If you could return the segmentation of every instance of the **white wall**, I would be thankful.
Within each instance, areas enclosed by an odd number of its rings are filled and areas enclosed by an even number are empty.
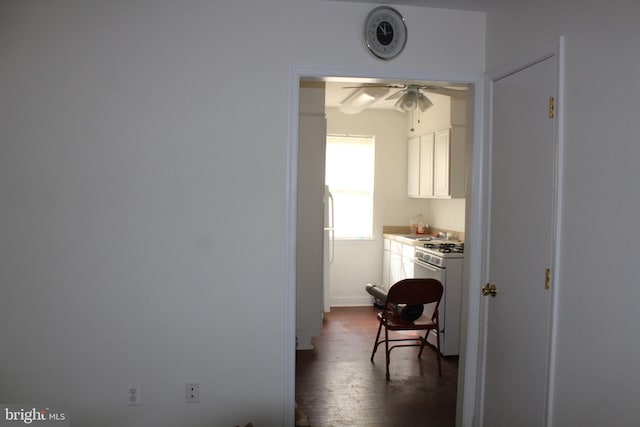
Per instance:
[[[169,426],[282,425],[288,414],[293,349],[287,350],[286,287],[292,259],[287,259],[289,198],[287,163],[291,111],[298,104],[290,102],[292,69],[324,69],[437,78],[451,74],[478,75],[484,70],[484,14],[399,6],[410,30],[405,52],[392,62],[377,61],[364,49],[361,37],[362,21],[373,5],[301,0],[223,2],[144,0],[134,2],[7,0],[0,3],[0,141],[0,192],[2,196],[0,254],[0,402],[63,402],[71,405],[74,426]],[[126,381],[142,383],[143,406],[123,406]],[[199,381],[200,405],[184,405],[184,381]],[[252,247],[260,256],[247,256]]]
[[[640,181],[637,164],[640,157],[639,134],[640,88],[638,81],[640,66],[640,28],[636,20],[640,14],[640,3],[634,1],[588,2],[573,0],[554,1],[546,0],[538,2],[505,2],[494,12],[488,15],[487,49],[488,69],[496,69],[535,52],[562,35],[566,36],[565,142],[561,257],[559,287],[559,305],[557,359],[553,413],[554,426],[570,427],[603,425],[636,426],[640,423],[640,410],[637,404],[637,388],[640,378],[637,362],[640,358],[640,333],[637,327],[637,307],[640,296],[638,281],[637,258],[640,230],[637,226],[640,209]]]

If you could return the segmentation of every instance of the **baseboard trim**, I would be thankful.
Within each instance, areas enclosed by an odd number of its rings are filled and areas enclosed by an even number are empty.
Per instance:
[[[296,348],[296,350],[305,350],[303,351],[309,350],[313,350],[314,348],[315,347],[311,344],[307,344],[309,345],[298,345]]]

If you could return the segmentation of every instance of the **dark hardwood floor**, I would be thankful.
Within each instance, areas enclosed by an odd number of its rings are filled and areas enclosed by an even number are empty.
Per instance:
[[[417,358],[419,348],[398,348],[391,351],[390,381],[385,381],[385,363],[384,346],[379,348],[372,364],[370,358],[378,326],[376,315],[379,310],[373,307],[350,307],[346,308],[332,308],[331,312],[325,315],[323,335],[314,339],[314,350],[298,351],[296,361],[296,402],[309,418],[312,427],[381,426],[414,426],[451,427],[455,425],[455,415],[458,359],[454,357],[442,358],[442,377],[438,377],[435,350],[431,347],[425,349],[421,359]]]

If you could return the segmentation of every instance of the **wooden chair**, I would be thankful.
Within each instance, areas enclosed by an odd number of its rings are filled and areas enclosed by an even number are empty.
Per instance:
[[[386,380],[390,379],[389,367],[391,349],[398,347],[421,347],[417,358],[421,357],[428,335],[431,330],[439,331],[438,309],[443,293],[443,286],[440,281],[433,279],[416,278],[402,280],[396,283],[389,289],[383,310],[378,314],[379,326],[371,358],[372,363],[379,344],[385,343],[386,357]],[[407,321],[402,319],[398,312],[398,306],[406,305],[428,304],[423,315],[414,321]],[[389,339],[389,331],[425,331],[424,338],[418,333],[418,338],[411,338]],[[438,372],[441,377],[440,340],[439,333],[437,333],[436,348],[438,368]],[[389,346],[389,342],[417,342],[412,344],[398,344]],[[380,334],[383,325],[385,329],[385,339],[380,341]]]

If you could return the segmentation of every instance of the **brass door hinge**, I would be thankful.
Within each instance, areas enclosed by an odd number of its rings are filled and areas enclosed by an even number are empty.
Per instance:
[[[496,285],[494,284],[487,283],[481,290],[482,295],[485,296],[492,295],[490,296],[495,297],[498,291]]]
[[[546,269],[545,270],[545,289],[550,289],[550,269],[548,268]]]
[[[553,96],[549,98],[549,118],[554,118],[555,116],[555,99]]]

